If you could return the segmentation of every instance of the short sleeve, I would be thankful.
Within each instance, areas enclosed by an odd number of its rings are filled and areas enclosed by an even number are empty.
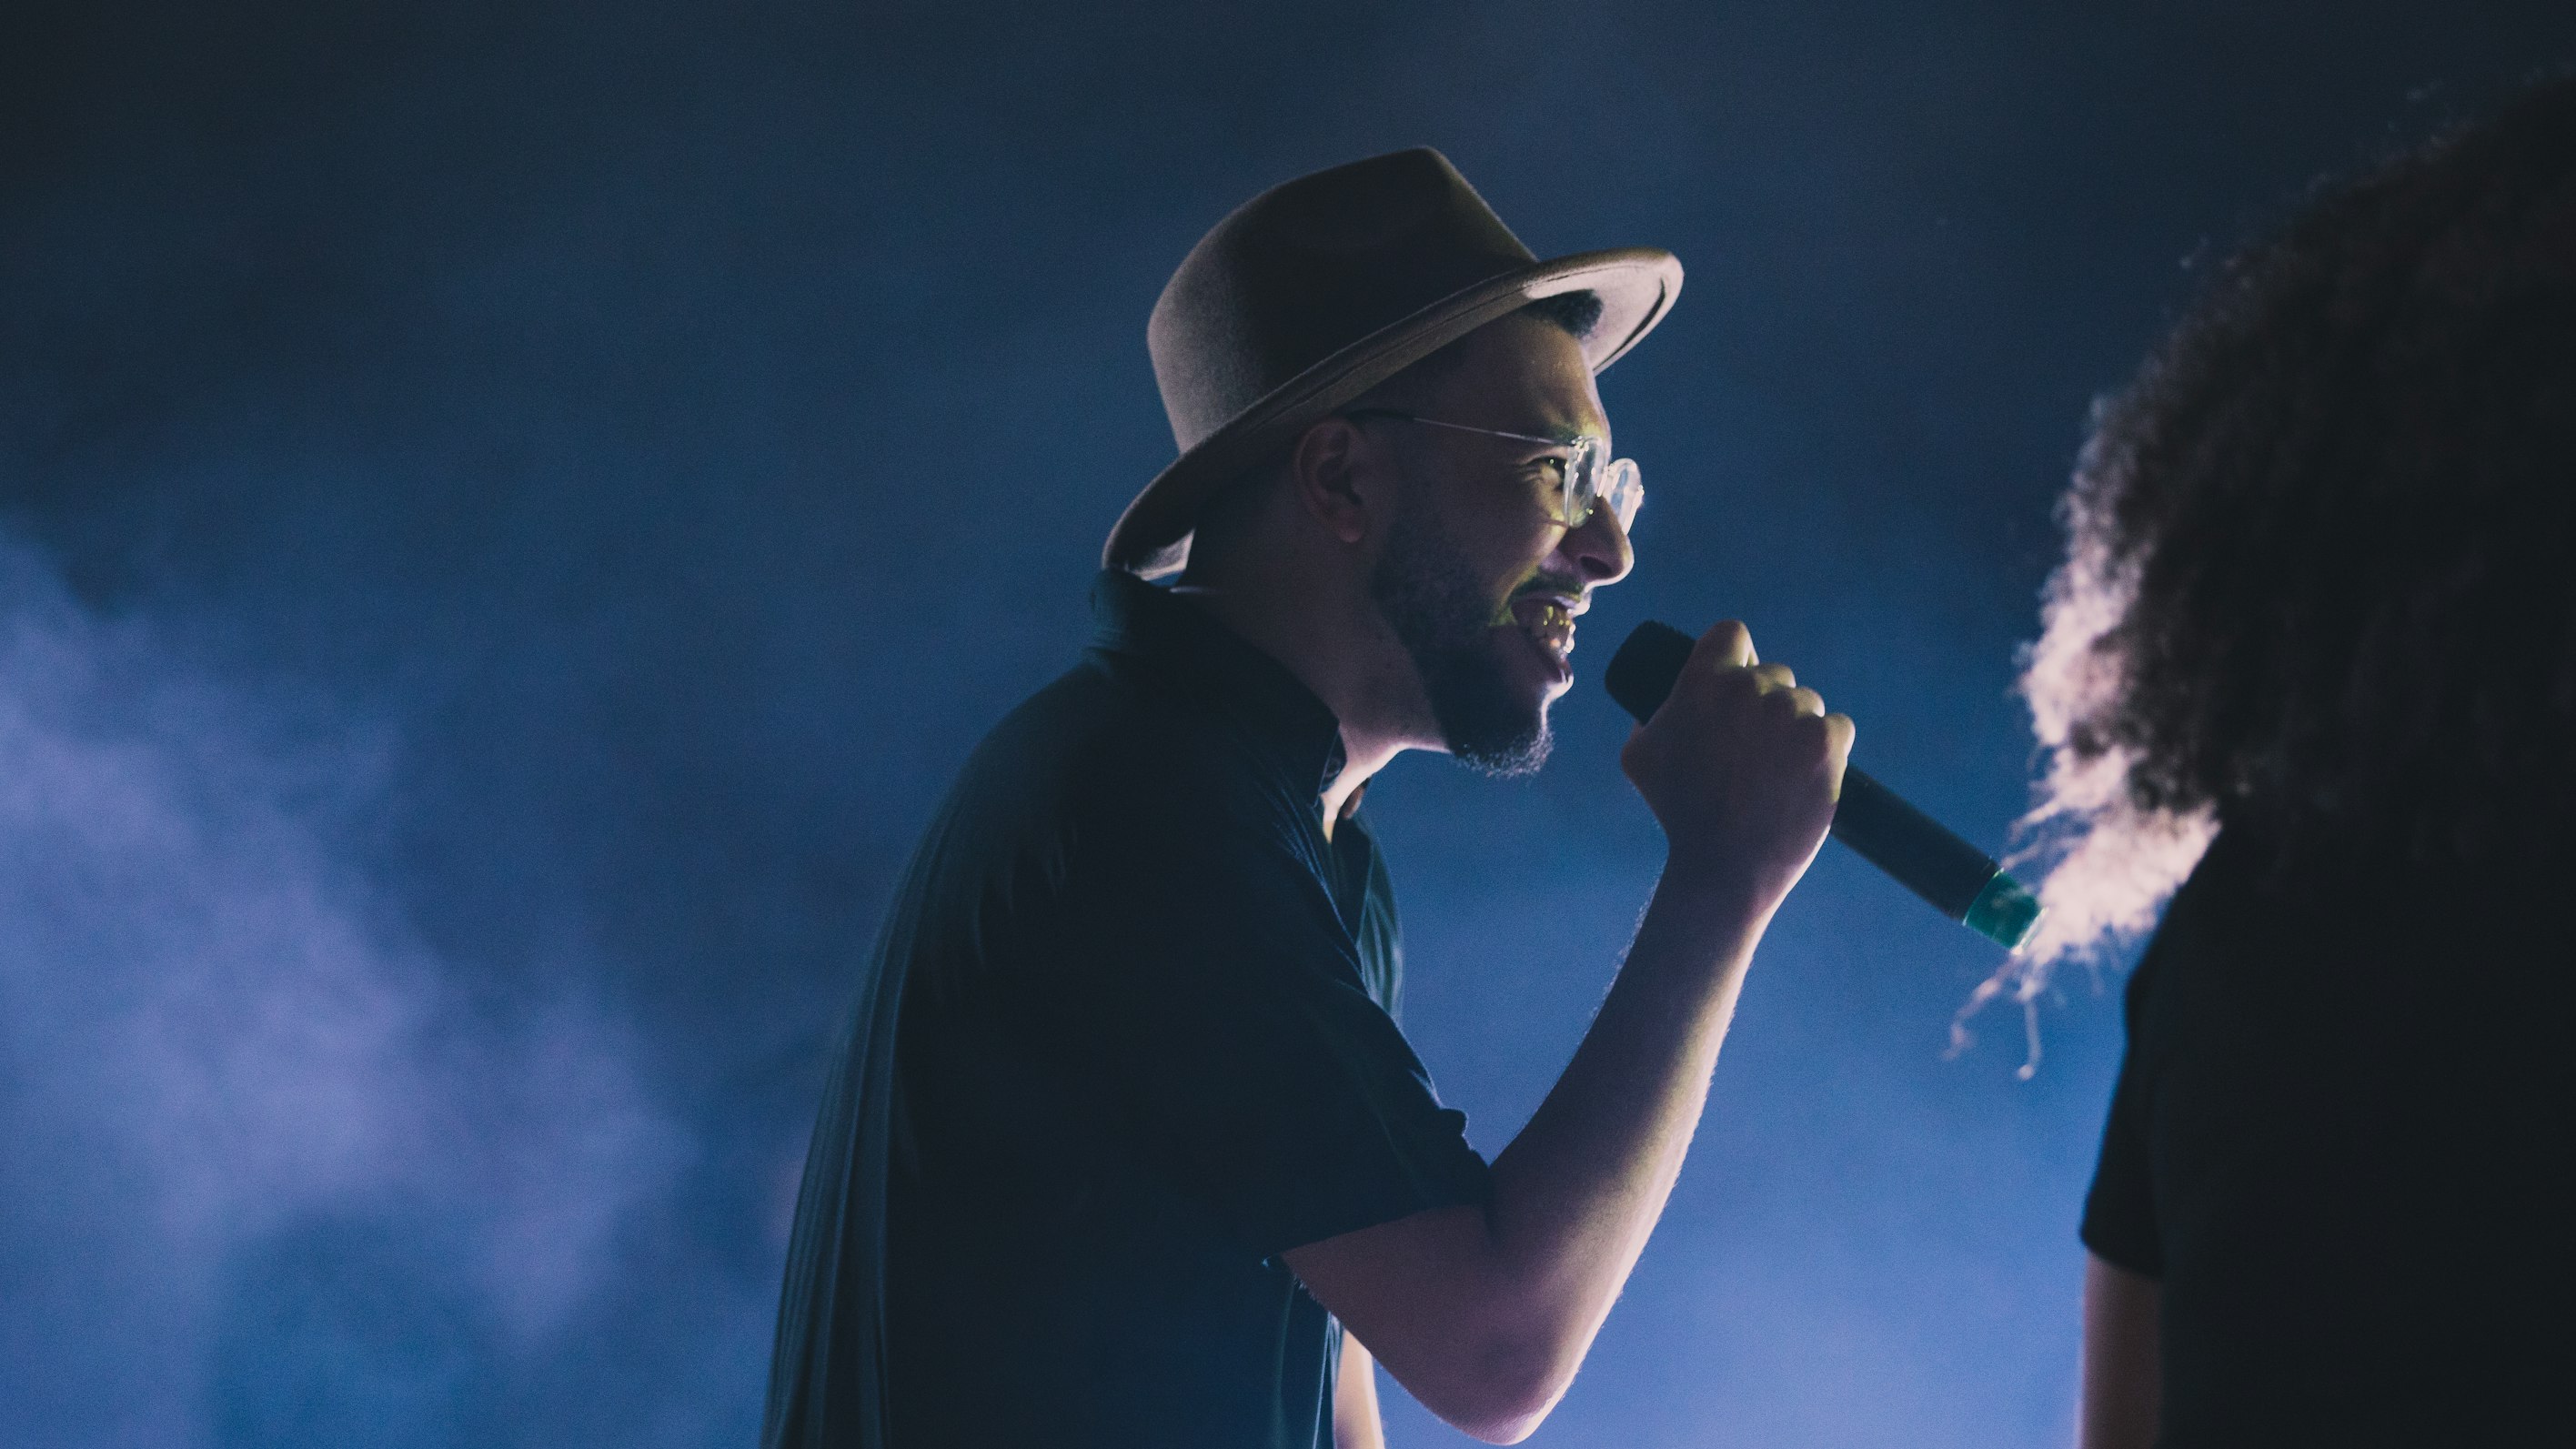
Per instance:
[[[2152,1055],[2141,1050],[2141,1027],[2158,972],[2155,952],[2151,948],[2129,981],[2125,1002],[2128,1043],[2115,1089],[2094,1178],[2085,1203],[2079,1237],[2094,1255],[2113,1265],[2147,1277],[2162,1278],[2163,1259],[2150,1172],[2149,1103],[2151,1090]]]
[[[1038,1051],[1102,1103],[1147,1153],[1169,1163],[1257,1257],[1438,1207],[1483,1200],[1487,1166],[1464,1139],[1464,1114],[1442,1107],[1423,1066],[1366,984],[1352,930],[1279,809],[1219,783],[1211,789],[1176,789],[1111,821],[1094,812],[1070,853],[1059,933],[1033,954],[1013,992]]]

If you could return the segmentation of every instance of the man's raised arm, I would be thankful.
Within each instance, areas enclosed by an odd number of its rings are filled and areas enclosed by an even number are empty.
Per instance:
[[[1667,867],[1611,992],[1570,1064],[1526,1127],[1494,1161],[1488,1204],[1432,1210],[1287,1251],[1286,1263],[1425,1407],[1464,1431],[1492,1442],[1516,1442],[1534,1429],[1564,1393],[1665,1206],[1705,1100],[1711,1073],[1756,942],[1825,837],[1854,730],[1778,665],[1757,665],[1744,627],[1729,621],[1702,637],[1669,702],[1631,738],[1621,762],[1667,832]]]

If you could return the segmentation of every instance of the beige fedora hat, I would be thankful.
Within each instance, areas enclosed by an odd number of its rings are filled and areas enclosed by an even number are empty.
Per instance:
[[[1155,377],[1181,453],[1129,504],[1106,540],[1103,565],[1154,576],[1183,567],[1197,511],[1208,496],[1315,422],[1448,343],[1538,298],[1580,290],[1598,295],[1603,314],[1582,346],[1596,374],[1627,351],[1666,314],[1683,281],[1679,261],[1661,248],[1622,248],[1540,261],[1519,241],[1439,151],[1417,148],[1347,164],[1284,183],[1253,198],[1217,224],[1184,259],[1153,308],[1147,336]]]

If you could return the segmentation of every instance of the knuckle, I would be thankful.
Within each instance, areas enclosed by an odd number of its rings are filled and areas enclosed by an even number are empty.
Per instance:
[[[1742,622],[1730,619],[1714,624],[1702,637],[1699,647],[1713,651],[1717,661],[1723,664],[1738,665],[1750,662],[1753,656],[1749,632]]]

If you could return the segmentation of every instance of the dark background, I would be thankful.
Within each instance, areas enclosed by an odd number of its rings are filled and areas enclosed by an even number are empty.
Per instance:
[[[2093,396],[2118,383],[2206,266],[2315,178],[2478,107],[2576,49],[2567,5],[1710,3],[743,7],[453,1],[432,7],[13,5],[0,27],[0,1433],[9,1445],[745,1445],[755,1430],[788,1213],[828,1043],[897,863],[980,730],[1078,649],[1099,540],[1124,499],[1171,454],[1141,338],[1159,283],[1205,226],[1260,187],[1313,168],[1413,143],[1442,146],[1539,253],[1661,243],[1691,269],[1676,314],[1604,387],[1650,487],[1635,573],[1586,625],[1587,677],[1635,619],[1736,615],[1858,720],[1870,768],[1992,847],[2025,801],[2029,740],[2009,683],[2057,540],[2049,514]],[[2074,972],[2042,1013],[2047,1059],[2030,1083],[2009,1012],[1944,1061],[1946,1024],[1993,954],[1830,847],[1766,945],[1673,1207],[1544,1444],[2053,1445],[2070,1436],[2080,1252],[2072,1230],[2118,1045],[2117,1001]],[[1412,1034],[1487,1150],[1506,1142],[1572,1048],[1653,880],[1658,836],[1614,767],[1623,721],[1584,679],[1546,775],[1506,785],[1407,760],[1370,797],[1409,912]],[[1457,1442],[1396,1392],[1388,1416],[1399,1446]]]

